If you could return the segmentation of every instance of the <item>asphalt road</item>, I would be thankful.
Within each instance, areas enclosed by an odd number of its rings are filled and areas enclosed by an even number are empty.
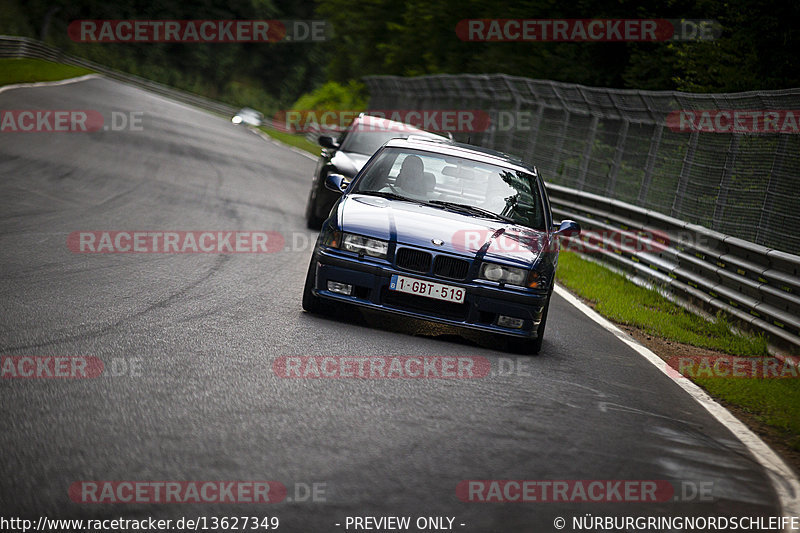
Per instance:
[[[102,78],[63,86],[17,89],[0,93],[0,109],[92,109],[110,118],[111,112],[142,113],[141,130],[82,133],[2,133],[0,141],[0,356],[95,356],[104,362],[105,372],[95,379],[0,379],[0,499],[3,516],[64,518],[278,516],[283,531],[343,531],[350,516],[454,516],[453,528],[462,531],[555,531],[553,520],[583,515],[604,516],[766,516],[779,514],[777,497],[766,473],[735,437],[655,367],[558,296],[553,300],[543,351],[538,357],[518,357],[502,351],[496,339],[382,316],[343,312],[334,318],[303,314],[299,301],[315,235],[305,229],[302,214],[315,162],[220,118]],[[287,244],[280,252],[260,254],[78,254],[66,247],[69,233],[92,230],[264,230],[278,232]],[[94,504],[73,502],[68,493],[71,484],[85,480],[186,481],[276,480],[288,488],[288,499],[273,504]],[[271,371],[278,356],[480,356],[492,363],[491,375],[478,379],[283,379]],[[555,502],[497,503],[462,502],[455,492],[460,480],[658,480],[671,483],[679,497],[674,501],[650,503]],[[314,501],[297,501],[306,485],[325,489]]]

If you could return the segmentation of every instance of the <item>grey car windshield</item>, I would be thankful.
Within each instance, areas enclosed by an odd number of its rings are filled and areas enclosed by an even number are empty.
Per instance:
[[[389,140],[396,138],[407,138],[409,133],[401,131],[396,131],[380,129],[373,129],[367,125],[355,128],[347,133],[341,149],[344,151],[357,153],[365,155],[371,155]]]
[[[393,148],[387,148],[372,162],[351,192],[430,204],[445,209],[459,211],[474,215],[500,219],[537,229],[545,229],[543,205],[535,179],[531,174],[478,161],[428,151]]]

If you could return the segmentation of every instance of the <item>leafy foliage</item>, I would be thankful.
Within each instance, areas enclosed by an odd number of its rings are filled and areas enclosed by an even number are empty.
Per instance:
[[[258,108],[267,113],[286,107],[307,92],[320,88],[313,98],[328,98],[351,106],[335,86],[320,87],[328,80],[344,84],[357,105],[364,92],[347,84],[366,75],[387,74],[409,76],[442,73],[501,73],[596,86],[658,90],[723,92],[800,87],[800,59],[796,21],[800,19],[800,4],[794,0],[726,0],[578,0],[568,3],[546,0],[407,0],[400,3],[389,0],[317,0],[316,4],[276,0],[161,0],[156,3],[139,0],[0,0],[0,33],[39,38],[66,51],[118,69],[238,105]],[[67,35],[68,22],[83,19],[325,19],[333,28],[333,39],[316,43],[216,44],[91,44],[72,42]],[[471,18],[617,18],[714,19],[724,28],[718,40],[702,42],[623,43],[617,42],[470,42],[459,40],[455,30],[458,21]]]
[[[292,109],[325,111],[336,110],[348,110],[359,111],[367,108],[367,95],[365,86],[359,82],[352,80],[345,85],[335,82],[328,82],[315,90],[300,97],[292,107]]]
[[[712,0],[633,1],[629,0],[579,0],[570,4],[551,0],[499,0],[491,3],[478,0],[410,0],[400,4],[386,0],[326,0],[318,4],[317,14],[331,21],[339,36],[333,43],[328,77],[340,82],[370,74],[386,74],[410,76],[439,73],[501,73],[589,85],[622,88],[716,92],[732,92],[757,89],[776,89],[800,86],[800,57],[798,53],[796,21],[800,19],[800,3],[793,0],[776,0],[768,3],[757,0],[733,0],[725,3]],[[662,42],[653,43],[587,42],[465,42],[456,37],[456,23],[469,18],[620,18],[713,19],[722,24],[722,36],[715,41]]]
[[[66,30],[71,21],[85,19],[303,19],[313,19],[313,5],[277,0],[206,0],[190,3],[179,0],[164,0],[154,3],[137,0],[121,0],[111,3],[98,0],[2,0],[4,13],[12,16],[0,18],[0,33],[40,38],[68,53],[86,58],[110,67],[241,106],[253,107],[268,113],[293,102],[299,94],[310,90],[324,82],[324,50],[319,43],[207,43],[199,44],[153,43],[82,43],[71,41]]]

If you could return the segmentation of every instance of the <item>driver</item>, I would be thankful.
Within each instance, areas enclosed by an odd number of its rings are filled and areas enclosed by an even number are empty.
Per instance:
[[[412,196],[425,198],[429,190],[424,170],[424,165],[422,159],[416,155],[408,155],[403,161],[402,165],[395,182],[395,187]]]

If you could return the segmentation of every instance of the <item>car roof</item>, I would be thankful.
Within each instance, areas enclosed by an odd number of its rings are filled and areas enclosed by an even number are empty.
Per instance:
[[[511,168],[536,175],[538,174],[536,168],[527,164],[517,157],[498,151],[464,143],[450,142],[445,138],[445,142],[417,137],[410,137],[406,139],[392,139],[386,143],[384,147],[399,148],[405,148],[428,151],[445,155],[455,156],[482,162]]]

